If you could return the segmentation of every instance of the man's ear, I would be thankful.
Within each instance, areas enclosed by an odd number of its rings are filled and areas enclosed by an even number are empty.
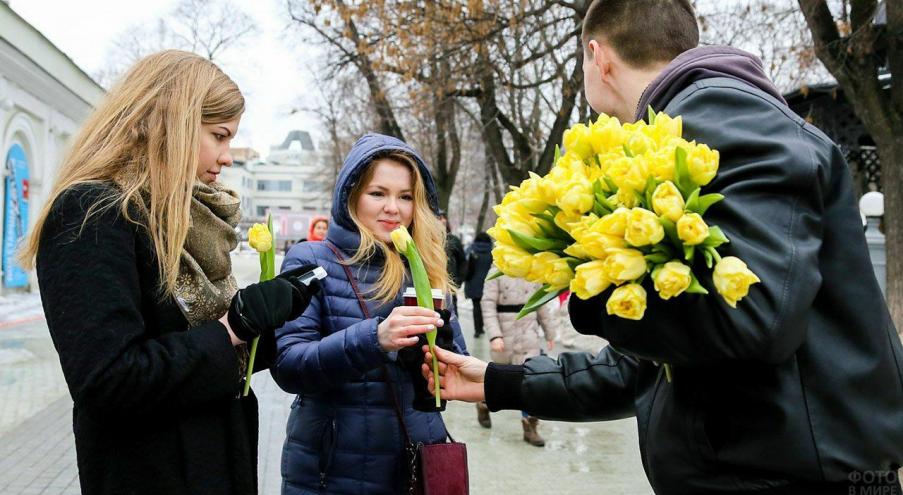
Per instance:
[[[609,79],[611,70],[611,57],[610,48],[606,45],[599,43],[596,39],[591,39],[588,43],[588,48],[593,64],[599,72],[603,81]]]

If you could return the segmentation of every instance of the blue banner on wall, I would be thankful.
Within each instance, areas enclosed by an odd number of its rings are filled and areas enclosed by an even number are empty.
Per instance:
[[[26,156],[22,147],[15,143],[7,154],[5,163],[6,175],[4,187],[4,206],[2,256],[3,287],[26,287],[28,283],[27,273],[19,267],[15,260],[16,251],[21,241],[27,233],[28,221],[28,192],[29,170]]]

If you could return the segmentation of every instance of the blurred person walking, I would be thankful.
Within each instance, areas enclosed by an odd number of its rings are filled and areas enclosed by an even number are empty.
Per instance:
[[[465,251],[461,239],[452,233],[445,210],[439,210],[438,218],[444,226],[446,234],[446,242],[447,270],[455,289],[452,298],[453,309],[457,312],[457,290],[461,287],[464,282],[466,266],[466,260]]]
[[[483,295],[485,280],[492,265],[492,238],[485,232],[481,232],[476,235],[475,239],[468,249],[464,283],[464,296],[472,301],[474,328],[474,337],[478,338],[485,333],[482,310],[480,302]]]
[[[326,239],[329,223],[328,217],[320,215],[316,215],[311,220],[306,241],[322,241]]]
[[[542,306],[539,310],[517,320],[517,314],[533,293],[538,289],[539,285],[504,275],[492,280],[485,281],[481,303],[485,328],[490,340],[492,362],[504,365],[521,365],[529,358],[543,354],[543,339],[549,352],[553,349],[557,323],[554,306],[549,304]],[[531,445],[541,447],[545,445],[545,441],[538,432],[538,419],[532,416],[526,411],[522,411],[523,440]],[[477,402],[478,423],[485,428],[491,428],[491,421],[488,408],[485,402]]]

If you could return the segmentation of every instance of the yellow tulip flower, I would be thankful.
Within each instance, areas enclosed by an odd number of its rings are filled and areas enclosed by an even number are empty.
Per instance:
[[[651,211],[641,208],[632,208],[627,217],[625,236],[625,240],[633,246],[638,247],[656,244],[662,240],[665,234],[664,229],[657,216]]]
[[[581,299],[588,299],[600,293],[606,289],[612,284],[607,278],[605,269],[601,260],[587,262],[577,266],[573,280],[570,283],[570,289],[573,294]]]
[[[696,213],[686,213],[680,217],[677,223],[677,232],[679,237],[685,245],[691,246],[701,244],[708,237],[709,233],[708,227],[701,216]]]
[[[256,250],[259,254],[271,250],[273,238],[266,225],[261,223],[255,223],[249,230],[248,237],[249,235],[249,246]]]
[[[713,271],[713,280],[716,290],[732,308],[736,308],[737,302],[748,295],[749,287],[753,284],[761,281],[747,266],[743,261],[736,257],[729,256],[721,259],[716,265]]]
[[[639,320],[643,318],[646,308],[647,302],[645,289],[638,284],[634,283],[619,287],[613,291],[606,304],[606,309],[608,314],[631,320]]]
[[[663,265],[658,267],[653,271],[651,276],[653,280],[655,289],[664,301],[677,296],[684,292],[691,284],[692,280],[690,267],[677,261],[670,261]]]

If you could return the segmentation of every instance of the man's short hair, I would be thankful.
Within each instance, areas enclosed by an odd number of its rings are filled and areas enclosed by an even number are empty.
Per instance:
[[[668,62],[686,50],[696,47],[699,42],[699,32],[694,10],[689,0],[594,0],[589,7],[583,22],[582,39],[584,46],[592,39],[607,41],[623,60],[634,67],[643,68],[658,62]]]

